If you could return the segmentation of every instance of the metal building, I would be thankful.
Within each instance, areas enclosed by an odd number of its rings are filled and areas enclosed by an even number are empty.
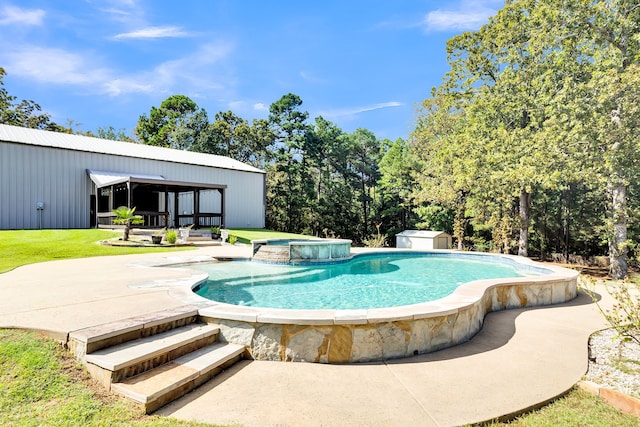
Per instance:
[[[112,209],[121,206],[136,207],[136,213],[143,215],[146,227],[175,227],[192,224],[197,228],[221,225],[232,228],[265,228],[265,171],[227,157],[75,135],[24,128],[0,124],[0,229],[75,228],[86,228],[110,225],[113,217]]]

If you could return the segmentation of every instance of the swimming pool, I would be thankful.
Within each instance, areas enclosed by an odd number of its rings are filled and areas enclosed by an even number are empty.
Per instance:
[[[279,265],[251,262],[229,262],[194,266],[208,273],[210,279],[193,290],[199,295],[211,300],[234,305],[291,309],[332,309],[341,310],[395,307],[436,300],[451,294],[460,285],[474,280],[530,276],[551,272],[543,269],[524,269],[516,263],[505,260],[485,259],[471,256],[431,253],[397,252],[393,253],[358,255],[346,262],[320,265],[313,263],[306,265]]]
[[[256,360],[297,361],[324,363],[346,363],[376,361],[414,356],[453,346],[469,340],[481,329],[487,313],[505,309],[540,306],[561,303],[571,300],[577,296],[577,272],[552,265],[537,263],[527,258],[507,255],[448,251],[428,252],[451,257],[450,261],[460,258],[514,266],[527,276],[481,279],[463,283],[447,296],[435,300],[406,305],[353,309],[287,309],[233,304],[205,299],[194,292],[206,283],[208,275],[200,270],[189,284],[170,288],[169,294],[187,303],[197,305],[200,319],[220,326],[219,340],[246,346],[249,355]],[[388,255],[398,251],[355,249],[360,253]],[[247,271],[250,262],[219,263],[231,265],[237,270]],[[189,268],[197,268],[201,260],[190,262]]]

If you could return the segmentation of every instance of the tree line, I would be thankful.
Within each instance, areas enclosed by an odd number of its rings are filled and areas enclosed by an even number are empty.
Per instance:
[[[411,143],[412,151],[418,155],[421,169],[416,175],[419,188],[418,201],[437,204],[455,211],[453,231],[459,245],[489,242],[495,250],[545,257],[552,251],[590,255],[609,253],[612,277],[621,279],[627,275],[627,254],[634,254],[638,225],[638,174],[640,170],[640,141],[638,130],[640,115],[640,7],[636,1],[616,0],[598,1],[576,0],[511,0],[478,31],[461,34],[448,41],[447,50],[450,67],[442,82],[425,101]]]
[[[502,252],[549,259],[553,254],[567,260],[573,253],[586,257],[608,254],[613,278],[626,277],[629,257],[635,260],[638,226],[640,156],[638,130],[640,115],[640,7],[631,0],[511,0],[481,30],[459,34],[447,42],[449,69],[418,110],[415,129],[408,139],[381,140],[366,128],[347,133],[321,116],[311,120],[297,95],[287,94],[270,105],[268,118],[247,121],[231,111],[217,112],[211,121],[204,110],[185,95],[173,95],[139,118],[133,139],[112,128],[100,129],[97,136],[226,156],[260,167],[267,172],[267,227],[277,230],[351,239],[357,244],[394,244],[394,234],[408,228],[440,229],[453,235],[458,249]],[[25,120],[40,109],[33,101],[19,103],[4,92],[0,76],[0,107],[14,115],[2,113],[3,124],[7,117],[24,117],[21,125],[70,131],[41,118]]]

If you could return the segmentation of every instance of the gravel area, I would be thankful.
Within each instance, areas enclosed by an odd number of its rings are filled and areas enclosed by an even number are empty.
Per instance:
[[[633,341],[623,342],[615,338],[616,334],[613,329],[607,329],[593,334],[589,340],[589,368],[585,378],[604,387],[612,389],[640,399],[640,344]]]

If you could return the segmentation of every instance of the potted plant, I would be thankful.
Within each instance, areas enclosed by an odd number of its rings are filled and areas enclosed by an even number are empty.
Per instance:
[[[214,226],[215,227],[211,227],[211,238],[215,240],[219,239],[220,237],[220,227]]]
[[[163,229],[157,230],[155,231],[151,237],[153,245],[154,244],[161,244],[161,242],[163,238],[163,236],[166,230],[164,227]]]
[[[194,224],[190,224],[190,225],[180,227],[178,231],[178,238],[180,239],[182,243],[186,243],[188,240],[191,228],[195,225]]]

